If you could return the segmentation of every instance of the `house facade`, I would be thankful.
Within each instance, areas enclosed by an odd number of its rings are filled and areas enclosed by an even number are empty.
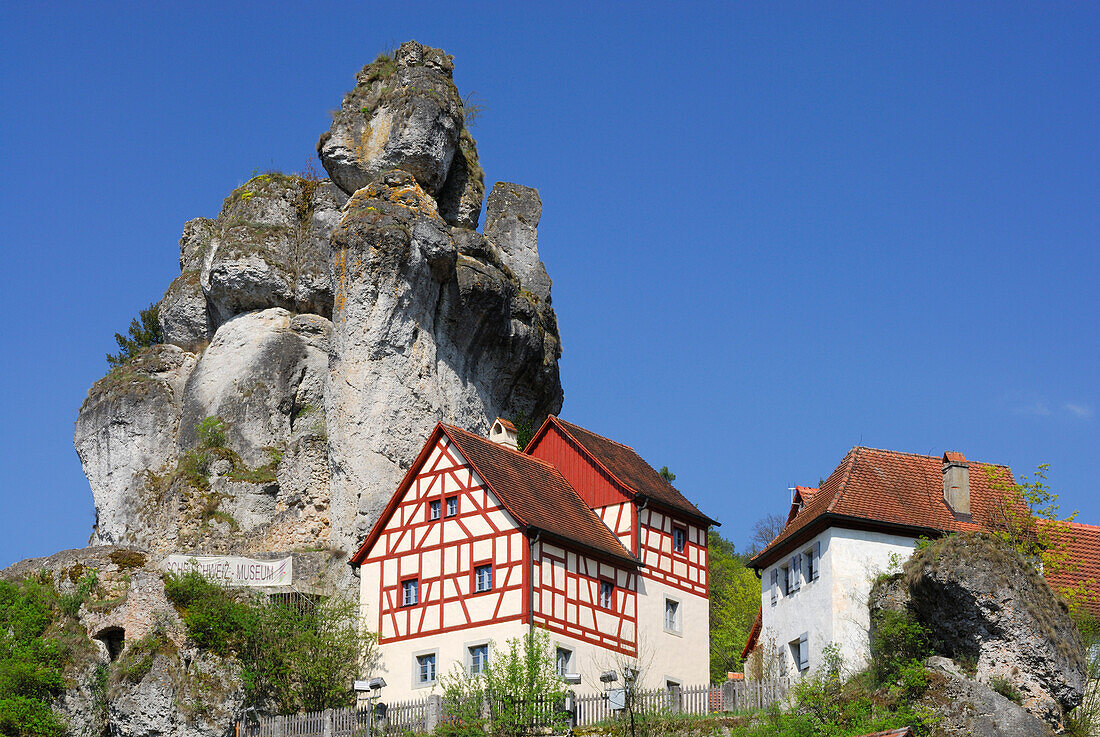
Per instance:
[[[636,666],[645,686],[706,682],[709,669],[709,613],[706,568],[706,533],[711,521],[628,447],[550,416],[522,453],[515,448],[515,428],[497,419],[488,439],[439,423],[351,562],[360,577],[360,611],[367,628],[379,632],[380,674],[387,680],[386,699],[404,699],[438,691],[440,678],[455,667],[478,673],[506,641],[540,627],[553,641],[560,672],[580,674],[584,687],[599,688],[599,672]]]
[[[824,647],[836,643],[848,667],[860,668],[869,661],[869,623],[867,600],[876,575],[894,570],[912,554],[919,537],[935,538],[947,533],[988,529],[1003,498],[999,485],[1015,483],[1009,468],[1002,465],[968,462],[961,453],[950,452],[938,457],[859,447],[853,448],[819,489],[799,486],[795,489],[785,529],[749,563],[761,576],[761,609],[743,656],[758,648],[774,669],[793,675],[821,667]]]

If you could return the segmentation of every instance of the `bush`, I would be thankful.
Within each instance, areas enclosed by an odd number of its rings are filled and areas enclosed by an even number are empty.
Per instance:
[[[0,581],[0,735],[7,737],[58,736],[64,733],[65,727],[50,708],[50,703],[65,689],[64,670],[71,658],[71,652],[58,638],[57,625],[62,616],[59,598],[52,585],[37,581],[26,580],[19,582]]]
[[[137,355],[142,349],[163,342],[163,336],[158,319],[159,303],[154,303],[139,312],[139,316],[131,321],[128,332],[128,337],[116,332],[115,339],[120,349],[116,355],[108,353],[106,357],[109,365],[114,368],[124,365]]]
[[[996,692],[1018,704],[1022,703],[1022,694],[1011,682],[1004,678],[995,676],[990,679],[990,687]]]
[[[206,448],[216,448],[225,447],[226,441],[226,436],[225,432],[226,428],[224,420],[217,416],[210,416],[203,419],[196,427],[196,431],[201,447]]]
[[[927,629],[910,614],[893,611],[882,611],[877,613],[872,624],[871,651],[871,673],[877,685],[896,684],[904,669],[913,663],[922,661],[931,654],[930,639]]]
[[[374,638],[360,629],[355,602],[334,598],[315,603],[304,599],[299,606],[288,602],[274,602],[232,591],[193,571],[179,575],[165,574],[165,593],[180,612],[189,636],[198,646],[222,656],[236,658],[241,664],[247,704],[283,714],[352,705],[356,699],[350,685],[372,663]]]

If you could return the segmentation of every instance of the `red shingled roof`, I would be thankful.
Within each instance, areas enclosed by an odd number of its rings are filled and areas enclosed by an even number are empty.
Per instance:
[[[622,485],[635,494],[645,496],[660,504],[711,525],[719,524],[704,514],[678,490],[641,458],[634,449],[551,415],[546,422],[555,424],[580,445]]]
[[[1071,522],[1067,533],[1058,537],[1069,547],[1066,565],[1055,573],[1046,572],[1046,577],[1052,588],[1058,590],[1084,583],[1086,589],[1081,603],[1084,608],[1094,615],[1100,617],[1100,526]]]
[[[983,529],[1000,494],[991,485],[987,470],[1013,484],[1011,469],[1002,465],[969,462],[971,516],[955,515],[943,499],[943,457],[922,455],[854,446],[816,493],[812,494],[803,507],[789,522],[781,534],[752,560],[756,566],[766,565],[783,554],[789,542],[816,522],[828,517],[862,521],[867,524],[945,532],[976,530]],[[963,459],[961,454],[952,454],[950,460]]]
[[[569,484],[557,469],[551,464],[458,428],[440,423],[432,432],[416,462],[412,465],[380,517],[351,561],[354,565],[362,563],[389,518],[400,502],[430,450],[438,441],[440,434],[446,434],[500,502],[523,529],[535,528],[547,536],[609,558],[621,564],[637,565],[637,559],[626,550],[619,540]]]

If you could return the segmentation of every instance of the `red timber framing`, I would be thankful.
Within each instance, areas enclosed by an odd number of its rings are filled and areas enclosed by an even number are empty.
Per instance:
[[[379,521],[352,562],[380,566],[377,626],[381,644],[472,627],[529,618],[527,577],[530,567],[528,542],[512,517],[484,484],[447,435],[436,430]],[[474,566],[492,563],[492,589],[475,593]],[[403,607],[402,582],[416,578],[418,586],[418,603]],[[448,517],[445,513],[446,497],[458,496],[458,514]],[[430,501],[443,502],[444,514],[438,519],[430,519]]]
[[[637,655],[637,573],[573,551],[563,546],[540,540],[534,547],[534,623],[548,630],[633,657]],[[600,589],[602,581],[614,584],[610,608],[600,607]]]
[[[579,442],[557,418],[551,416],[541,426],[524,452],[553,464],[623,543],[643,564],[641,576],[704,597],[708,597],[707,564],[707,527],[661,503],[646,499],[616,476],[583,443]],[[687,533],[683,553],[673,550],[673,527],[679,527]]]

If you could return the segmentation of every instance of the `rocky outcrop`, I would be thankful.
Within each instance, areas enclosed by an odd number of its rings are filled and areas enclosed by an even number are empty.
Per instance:
[[[169,287],[157,310],[165,341],[95,385],[77,421],[76,444],[94,492],[99,521],[93,541],[139,545],[151,551],[248,552],[313,547],[355,548],[438,420],[484,432],[494,417],[522,412],[535,420],[560,409],[563,398],[556,364],[561,350],[547,274],[537,254],[537,231],[542,206],[537,191],[509,183],[493,188],[485,236],[475,231],[485,191],[475,143],[466,127],[462,101],[451,78],[451,56],[411,41],[364,68],[318,148],[332,181],[271,172],[255,175],[226,198],[217,219],[197,218],[185,224],[179,246],[180,275]]]
[[[334,537],[338,544],[360,541],[423,442],[426,418],[436,418],[486,433],[493,417],[521,410],[534,417],[559,410],[561,401],[556,362],[561,349],[550,309],[532,304],[522,296],[520,283],[491,244],[474,232],[448,229],[434,202],[410,173],[394,169],[352,196],[333,235],[335,300],[333,349],[327,403]]]
[[[401,45],[392,58],[384,54],[358,74],[356,87],[346,94],[329,130],[321,136],[317,147],[322,163],[336,185],[349,195],[373,182],[383,172],[396,168],[409,172],[428,195],[436,200],[446,222],[462,227],[476,228],[485,187],[474,140],[465,129],[463,102],[452,79],[453,61],[445,52],[412,41]]]
[[[149,474],[161,473],[176,462],[177,440],[185,384],[196,363],[196,357],[174,345],[159,345],[146,350],[129,363],[114,369],[92,387],[80,410],[75,428],[74,444],[91,487],[97,518],[93,537],[104,543],[116,543],[143,535],[147,523],[141,516],[142,496]]]
[[[997,539],[984,534],[959,535],[938,540],[916,553],[905,565],[902,574],[876,583],[870,602],[873,623],[878,610],[907,611],[930,631],[937,654],[975,665],[974,680],[987,686],[1008,683],[1020,696],[1020,705],[1033,716],[1060,730],[1065,714],[1080,702],[1085,689],[1086,664],[1082,640],[1063,603],[1033,566]]]
[[[986,684],[968,678],[952,660],[936,656],[926,662],[929,672],[929,688],[921,702],[935,714],[936,734],[945,737],[1044,737],[1055,734],[1050,726]]]
[[[538,300],[545,302],[550,300],[551,281],[539,256],[537,248],[537,227],[541,218],[542,204],[537,190],[510,183],[498,182],[493,188],[488,199],[484,232],[487,239],[500,249],[503,259],[522,284],[524,289]]]

